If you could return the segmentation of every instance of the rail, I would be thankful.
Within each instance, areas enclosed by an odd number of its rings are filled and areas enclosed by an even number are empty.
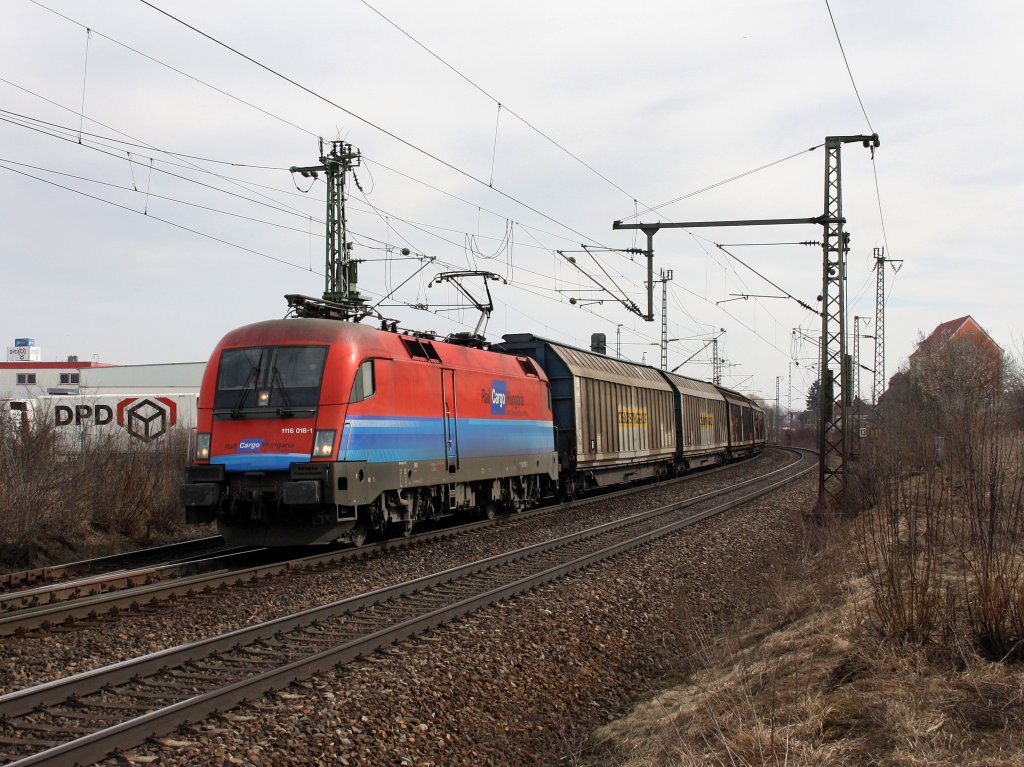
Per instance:
[[[487,606],[593,565],[763,495],[812,471],[817,465],[805,456],[794,464],[740,484],[555,539],[232,632],[0,696],[0,752],[30,746],[41,750],[13,761],[11,766],[64,765],[95,761],[115,749],[123,749],[256,696],[339,665]],[[757,483],[762,487],[735,497]]]

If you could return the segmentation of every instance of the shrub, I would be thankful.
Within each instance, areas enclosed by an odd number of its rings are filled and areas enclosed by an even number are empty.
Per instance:
[[[185,527],[177,495],[187,454],[188,432],[180,429],[156,445],[129,450],[110,440],[94,440],[70,452],[44,417],[26,425],[21,422],[20,413],[0,412],[0,562],[12,567],[32,565],[54,551],[110,547],[124,541],[138,545],[181,533]]]

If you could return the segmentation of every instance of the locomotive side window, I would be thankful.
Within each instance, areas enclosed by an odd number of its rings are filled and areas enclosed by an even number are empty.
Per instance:
[[[373,360],[365,360],[356,371],[349,402],[356,403],[364,400],[375,394],[375,369]]]

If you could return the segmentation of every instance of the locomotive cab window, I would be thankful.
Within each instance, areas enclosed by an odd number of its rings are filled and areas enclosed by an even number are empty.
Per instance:
[[[366,360],[359,367],[356,372],[354,379],[349,402],[354,403],[360,402],[372,396],[375,392],[375,368],[373,360]]]
[[[214,405],[215,410],[230,411],[233,417],[238,417],[244,412],[251,417],[257,409],[273,416],[280,411],[290,412],[296,408],[313,409],[318,403],[327,348],[320,346],[281,346],[277,347],[255,347],[224,350],[220,359]]]

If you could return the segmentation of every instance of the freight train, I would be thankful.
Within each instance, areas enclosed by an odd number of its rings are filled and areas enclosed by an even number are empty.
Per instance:
[[[180,492],[189,522],[216,522],[231,544],[298,545],[349,542],[359,546],[369,534],[408,534],[417,523],[449,515],[486,516],[532,507],[547,499],[571,498],[594,488],[675,475],[698,467],[719,464],[762,451],[766,440],[764,412],[754,401],[722,387],[525,334],[507,335],[502,343],[486,345],[477,340],[398,332],[393,326],[379,329],[356,323],[306,317],[259,322],[229,332],[216,347],[205,370],[199,398],[195,455]]]

